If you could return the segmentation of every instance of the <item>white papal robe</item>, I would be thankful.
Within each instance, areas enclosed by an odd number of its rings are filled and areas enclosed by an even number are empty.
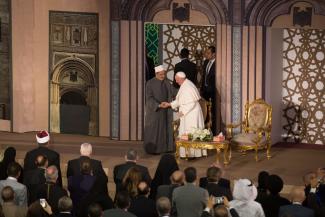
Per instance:
[[[202,110],[199,101],[201,97],[195,85],[189,80],[185,79],[179,90],[175,100],[170,103],[173,109],[179,108],[179,111],[184,115],[180,119],[179,136],[190,133],[195,129],[204,129],[204,120]],[[201,149],[190,149],[188,155],[191,157],[201,157],[202,153]],[[180,157],[186,157],[185,149],[181,147],[180,152]],[[203,154],[206,155],[206,149]]]

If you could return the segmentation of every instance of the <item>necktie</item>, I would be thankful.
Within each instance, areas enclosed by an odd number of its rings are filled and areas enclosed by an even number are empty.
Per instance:
[[[209,69],[210,70],[212,63],[211,59],[207,65],[206,69],[205,82],[205,86],[208,86],[207,82],[207,78],[209,73]]]

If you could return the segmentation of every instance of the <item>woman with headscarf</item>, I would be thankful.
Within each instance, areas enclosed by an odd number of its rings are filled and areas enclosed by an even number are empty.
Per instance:
[[[16,153],[16,149],[12,147],[8,147],[4,152],[3,159],[0,163],[0,180],[4,180],[8,178],[7,171],[8,165],[13,162],[17,162],[15,161]],[[23,170],[21,166],[20,165],[21,169],[21,173],[18,179],[18,182],[22,183],[23,181]]]
[[[154,199],[156,198],[157,190],[160,185],[167,185],[171,184],[171,182],[170,178],[174,171],[179,170],[179,168],[174,155],[168,154],[163,154],[158,164],[150,189],[150,198]]]
[[[265,199],[266,196],[267,198],[267,182],[269,175],[269,173],[265,171],[261,171],[258,175],[258,185],[257,189],[258,193],[256,200],[257,202],[261,203],[261,201]]]
[[[263,210],[261,204],[255,201],[255,200],[257,196],[257,190],[253,183],[250,180],[246,179],[240,179],[236,181],[235,182],[233,192],[233,196],[234,200],[230,201],[230,207],[232,207],[236,210],[240,217],[265,217],[264,211]]]

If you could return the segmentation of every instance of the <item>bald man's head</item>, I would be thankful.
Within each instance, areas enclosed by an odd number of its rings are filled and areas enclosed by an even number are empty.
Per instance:
[[[223,205],[219,205],[215,207],[214,210],[214,217],[228,217],[228,212],[227,208]]]
[[[177,170],[178,171],[174,171],[171,177],[171,180],[172,184],[180,184],[180,185],[184,183],[184,175],[183,171]]]
[[[301,187],[293,187],[292,191],[291,192],[291,196],[292,202],[297,202],[302,203],[305,199],[305,193],[303,188]]]
[[[14,192],[12,188],[13,187],[7,186],[3,188],[1,194],[2,200],[5,202],[10,202],[14,200]]]

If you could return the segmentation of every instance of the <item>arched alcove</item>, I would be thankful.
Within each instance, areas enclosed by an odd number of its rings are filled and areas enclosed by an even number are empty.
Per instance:
[[[83,105],[90,109],[89,113],[88,134],[91,135],[98,135],[98,96],[98,88],[95,81],[94,74],[94,70],[88,63],[77,57],[73,56],[59,61],[54,68],[51,78],[50,91],[50,128],[52,132],[61,132],[60,115],[60,104],[67,105],[70,101],[71,105]]]

